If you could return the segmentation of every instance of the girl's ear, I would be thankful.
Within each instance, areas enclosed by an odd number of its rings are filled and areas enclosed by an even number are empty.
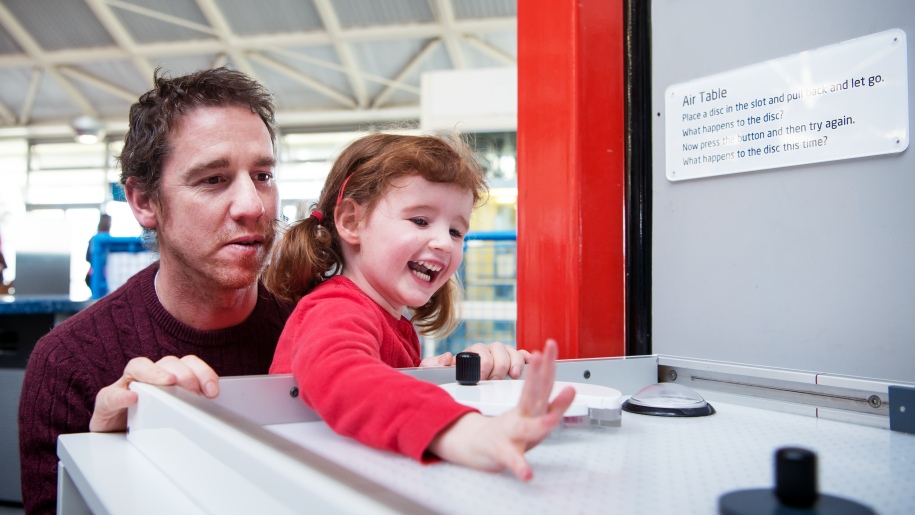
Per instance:
[[[143,192],[137,187],[135,178],[132,177],[127,179],[125,186],[125,197],[136,219],[143,228],[148,229],[157,229],[157,219],[158,207],[148,193]]]
[[[358,246],[360,242],[360,236],[361,222],[363,215],[363,207],[357,203],[352,198],[348,198],[343,200],[339,206],[337,206],[334,212],[335,224],[338,233],[343,241],[353,246]]]

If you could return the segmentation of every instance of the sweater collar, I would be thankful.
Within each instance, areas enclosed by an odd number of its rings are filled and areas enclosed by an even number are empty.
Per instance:
[[[213,347],[233,345],[244,341],[262,337],[262,322],[267,316],[269,294],[259,281],[257,303],[251,314],[241,323],[235,326],[214,330],[199,330],[181,322],[165,309],[159,300],[155,288],[154,280],[160,264],[157,262],[138,274],[143,300],[152,320],[165,332],[182,343],[204,347]]]

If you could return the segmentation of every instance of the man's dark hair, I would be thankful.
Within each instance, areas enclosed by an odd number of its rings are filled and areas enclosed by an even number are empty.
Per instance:
[[[203,107],[238,107],[247,108],[260,117],[266,126],[275,149],[274,107],[271,94],[262,86],[241,72],[223,67],[204,70],[173,78],[162,76],[158,68],[154,74],[154,88],[142,95],[130,108],[128,132],[119,159],[121,170],[120,182],[125,185],[129,178],[134,178],[137,189],[158,200],[163,165],[171,153],[170,135],[181,119],[195,109]]]

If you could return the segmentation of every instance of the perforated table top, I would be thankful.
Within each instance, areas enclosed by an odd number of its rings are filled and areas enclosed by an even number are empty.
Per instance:
[[[624,413],[621,428],[563,428],[527,454],[536,475],[530,483],[519,482],[508,472],[488,474],[445,463],[422,466],[402,456],[370,449],[334,433],[322,422],[270,425],[266,428],[438,511],[446,513],[616,513],[637,514],[688,513],[705,514],[716,513],[719,496],[733,490],[774,486],[774,451],[781,446],[806,446],[819,455],[819,491],[856,500],[885,515],[915,513],[915,436],[877,428],[713,401],[718,413],[710,417],[672,419]]]

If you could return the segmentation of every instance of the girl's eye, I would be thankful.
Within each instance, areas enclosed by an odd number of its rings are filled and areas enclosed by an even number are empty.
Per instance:
[[[456,229],[451,229],[450,232],[451,236],[455,238],[462,239],[463,239],[464,235],[462,232]]]
[[[425,219],[419,218],[415,218],[411,220],[413,221],[413,223],[419,226],[424,226],[428,225],[428,223]]]

